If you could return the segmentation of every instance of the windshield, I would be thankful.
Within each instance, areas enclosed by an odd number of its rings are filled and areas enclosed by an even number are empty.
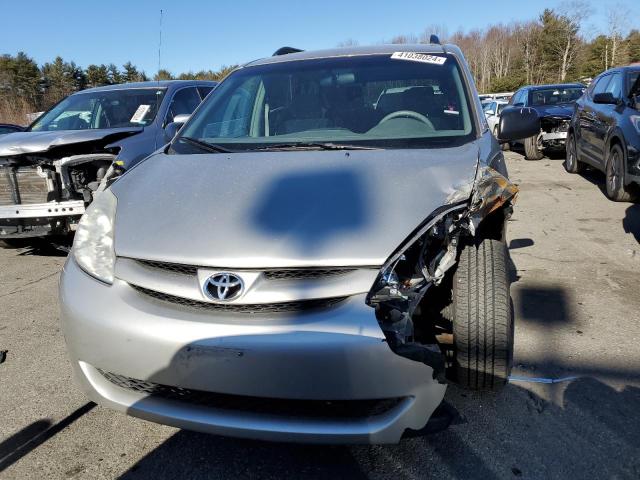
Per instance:
[[[554,105],[571,103],[574,102],[581,97],[585,89],[582,87],[569,87],[567,88],[562,87],[556,88],[535,90],[531,92],[532,104],[534,106]]]
[[[381,148],[419,148],[460,144],[473,138],[474,128],[470,113],[468,97],[456,59],[449,55],[421,55],[422,61],[381,55],[331,58],[284,62],[240,69],[228,77],[203,104],[171,145],[177,153],[198,153],[204,143],[237,151],[275,148],[279,145],[286,145],[290,148],[307,144]]]
[[[142,88],[140,89],[118,89],[107,91],[99,91],[74,94],[64,99],[41,117],[30,127],[30,131],[45,131],[99,129],[123,127],[138,127],[150,124],[153,120],[166,89],[150,88]]]

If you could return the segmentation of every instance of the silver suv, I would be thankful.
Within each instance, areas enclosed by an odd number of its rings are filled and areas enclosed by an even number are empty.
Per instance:
[[[443,399],[448,381],[476,389],[494,389],[504,385],[510,373],[514,326],[510,311],[505,228],[517,190],[509,181],[499,145],[488,129],[468,67],[458,47],[447,45],[403,45],[283,54],[249,63],[228,76],[193,114],[168,147],[129,170],[93,202],[81,220],[60,284],[63,326],[69,353],[83,388],[95,402],[151,421],[212,433],[269,440],[344,443],[397,443],[405,431],[422,429]],[[540,127],[526,111],[503,116],[502,136],[521,135]]]

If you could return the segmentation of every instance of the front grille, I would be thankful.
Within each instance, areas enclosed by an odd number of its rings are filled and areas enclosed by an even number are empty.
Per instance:
[[[227,313],[260,314],[302,312],[319,309],[326,309],[332,307],[345,300],[346,297],[339,297],[274,303],[262,304],[238,304],[212,303],[194,300],[167,294],[135,285],[131,284],[132,288],[140,293],[161,301],[196,309],[224,312]]]
[[[286,280],[303,279],[315,279],[333,276],[345,275],[354,271],[354,269],[336,267],[338,268],[303,268],[281,269],[270,269],[262,270],[266,279],[273,280],[288,279]],[[211,269],[216,267],[200,267],[192,265],[146,260],[137,259],[138,263],[147,267],[185,275],[197,275],[198,268],[204,268]]]
[[[354,269],[342,268],[327,268],[307,269],[301,268],[303,269],[280,269],[268,270],[264,272],[265,277],[270,280],[283,279],[312,279],[343,275],[347,274],[354,271]]]
[[[152,268],[168,271],[169,272],[187,275],[197,275],[198,266],[196,266],[183,264],[162,262],[157,261],[143,260],[135,260],[139,263],[147,267]]]
[[[219,409],[278,415],[290,417],[359,418],[365,418],[384,414],[398,405],[404,399],[400,398],[365,400],[340,400],[336,401],[314,400],[300,400],[280,399],[223,394],[164,385],[152,382],[139,380],[97,369],[101,374],[110,382],[118,387],[145,394],[153,397],[199,405]]]
[[[44,203],[48,201],[49,192],[46,177],[41,176],[38,172],[37,167],[22,167],[18,168],[10,167],[2,167],[0,170],[0,205],[29,204],[40,203]]]

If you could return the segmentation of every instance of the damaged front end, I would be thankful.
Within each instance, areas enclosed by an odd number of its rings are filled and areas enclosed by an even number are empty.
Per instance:
[[[564,147],[570,122],[570,117],[560,116],[544,116],[540,118],[541,133],[538,138],[539,148],[562,149]]]
[[[0,159],[0,239],[6,239],[68,233],[73,230],[88,203],[90,203],[103,178],[116,158],[115,154],[106,152],[79,154],[73,151],[24,154]]]
[[[487,166],[480,166],[472,184],[463,186],[458,192],[465,192],[466,200],[444,206],[432,213],[389,258],[382,268],[367,298],[367,303],[375,309],[377,319],[391,349],[399,355],[432,366],[437,381],[444,382],[447,377],[448,353],[452,340],[450,310],[452,272],[459,258],[460,249],[485,237],[503,240],[505,223],[511,214],[518,188],[499,172]],[[461,198],[455,194],[451,198]]]

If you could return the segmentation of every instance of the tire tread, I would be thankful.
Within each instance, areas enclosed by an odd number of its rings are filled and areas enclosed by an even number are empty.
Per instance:
[[[454,280],[454,321],[453,328],[455,355],[455,372],[458,383],[473,390],[494,389],[504,386],[510,373],[513,342],[506,249],[504,243],[496,240],[484,240],[478,245],[468,245],[463,248]]]

